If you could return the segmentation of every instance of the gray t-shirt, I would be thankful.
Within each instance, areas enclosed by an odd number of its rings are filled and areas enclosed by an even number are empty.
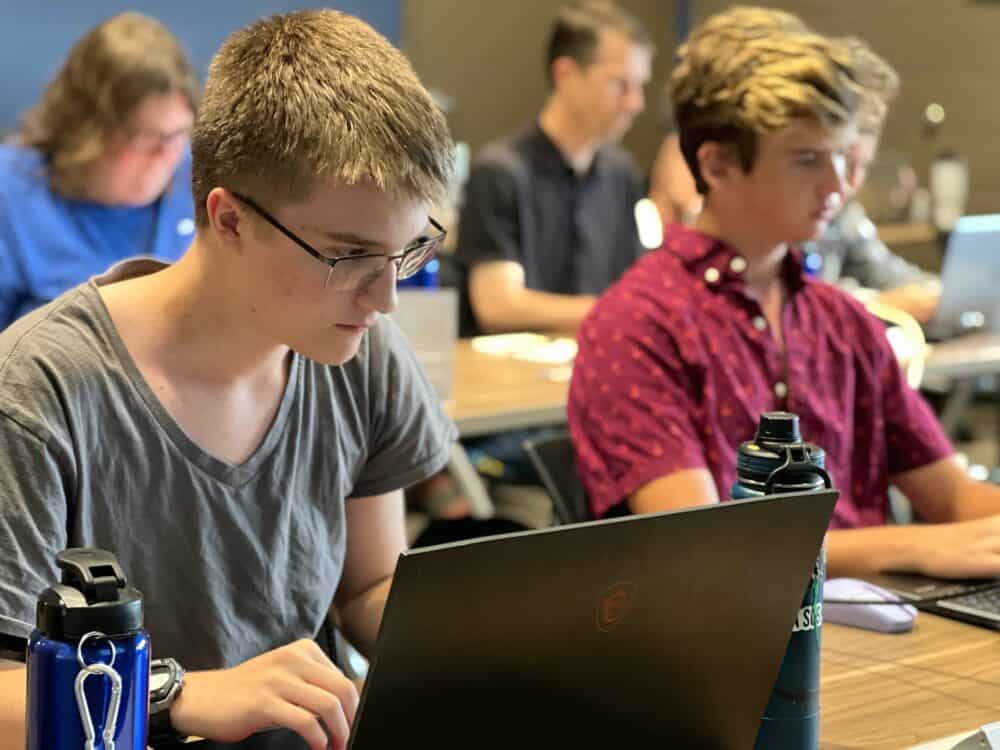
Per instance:
[[[254,454],[244,464],[232,465],[206,454],[186,435],[153,394],[118,335],[93,280],[20,320],[0,335],[0,635],[27,637],[38,593],[57,580],[55,553],[69,546],[96,546],[116,553],[130,582],[144,594],[145,620],[155,656],[174,656],[190,670],[230,666],[301,637],[313,637],[322,625],[341,576],[345,550],[345,498],[374,495],[405,487],[443,468],[456,434],[395,323],[384,318],[366,334],[357,356],[340,367],[324,366],[293,353],[286,390],[271,428]]]

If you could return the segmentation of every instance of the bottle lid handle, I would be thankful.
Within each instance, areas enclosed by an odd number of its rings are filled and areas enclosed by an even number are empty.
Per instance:
[[[119,590],[126,587],[126,579],[117,559],[111,552],[95,548],[69,548],[58,553],[56,557],[57,565],[62,572],[62,583],[77,589],[85,596],[88,604],[117,601]]]
[[[832,489],[832,481],[828,472],[822,467],[809,461],[795,461],[793,454],[793,447],[802,447],[787,445],[783,447],[785,454],[785,462],[770,473],[766,481],[764,491],[766,495],[772,494],[774,485],[783,473],[796,471],[816,473],[823,478],[826,489]]]

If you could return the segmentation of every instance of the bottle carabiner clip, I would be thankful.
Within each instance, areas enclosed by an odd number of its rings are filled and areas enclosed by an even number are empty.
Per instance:
[[[81,666],[74,683],[75,696],[85,737],[84,750],[96,750],[96,733],[84,689],[87,678],[94,675],[101,675],[109,680],[111,687],[110,699],[103,727],[102,736],[104,750],[115,750],[115,736],[123,689],[121,676],[114,670],[115,652],[114,645],[109,643],[112,655],[110,664],[99,663],[87,664],[82,659],[82,648],[84,641],[91,637],[103,637],[101,633],[94,632],[87,634],[82,638],[78,647],[78,660]]]

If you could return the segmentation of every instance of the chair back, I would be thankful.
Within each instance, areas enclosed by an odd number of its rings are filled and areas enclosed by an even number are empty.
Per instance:
[[[921,326],[909,313],[873,300],[865,304],[868,312],[883,321],[887,325],[886,335],[902,367],[909,385],[915,389],[919,387],[922,381],[928,349],[925,337]]]
[[[585,491],[576,469],[574,450],[567,432],[552,437],[536,441],[530,440],[524,442],[524,448],[532,464],[540,476],[545,488],[551,496],[556,517],[560,525],[595,520]]]

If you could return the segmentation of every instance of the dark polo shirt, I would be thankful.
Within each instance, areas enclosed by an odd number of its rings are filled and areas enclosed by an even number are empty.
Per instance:
[[[600,294],[622,275],[642,253],[634,218],[634,205],[643,195],[641,181],[632,160],[622,148],[610,144],[600,148],[587,175],[577,176],[554,144],[536,123],[516,136],[486,145],[471,170],[460,218],[456,261],[464,273],[463,294],[463,334],[476,333],[475,321],[468,300],[468,271],[478,263],[492,261],[516,261],[523,266],[528,289],[565,294]]]

